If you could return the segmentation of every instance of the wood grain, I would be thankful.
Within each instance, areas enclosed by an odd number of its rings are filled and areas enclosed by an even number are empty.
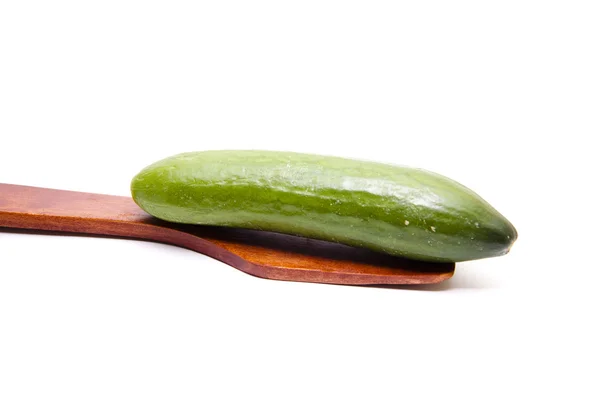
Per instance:
[[[438,283],[452,277],[455,267],[453,263],[430,263],[414,261],[339,244],[270,232],[168,223],[154,218],[143,211],[128,197],[96,194],[4,184],[0,184],[0,227],[132,238],[172,244],[199,252],[221,261],[249,274],[268,279],[352,285],[386,285]]]

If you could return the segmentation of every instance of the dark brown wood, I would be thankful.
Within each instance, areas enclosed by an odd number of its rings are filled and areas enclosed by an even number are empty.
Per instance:
[[[451,277],[455,267],[453,263],[429,263],[388,256],[363,249],[322,241],[275,233],[241,229],[175,224],[159,220],[145,213],[128,197],[95,194],[4,184],[0,184],[0,227],[133,238],[166,243],[194,250],[221,261],[249,274],[269,279],[323,283],[355,285],[425,284],[441,282]]]

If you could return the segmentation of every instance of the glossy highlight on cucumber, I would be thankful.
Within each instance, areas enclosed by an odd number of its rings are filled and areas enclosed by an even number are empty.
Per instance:
[[[144,210],[157,218],[178,223],[223,226],[265,230],[336,242],[418,260],[448,262],[473,260],[506,254],[517,238],[517,232],[511,223],[477,194],[453,180],[429,171],[401,166],[329,156],[299,153],[249,150],[224,150],[185,153],[166,158],[145,168],[132,179],[131,188],[133,199]]]

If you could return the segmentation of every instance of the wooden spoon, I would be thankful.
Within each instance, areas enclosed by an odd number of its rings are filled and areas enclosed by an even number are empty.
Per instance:
[[[363,249],[338,244],[277,233],[251,230],[168,223],[157,219],[144,212],[128,197],[96,194],[5,184],[0,184],[0,227],[63,232],[141,239],[166,243],[194,250],[221,261],[249,274],[270,279],[322,283],[354,285],[426,284],[444,281],[454,274],[455,263],[430,263],[389,256]]]

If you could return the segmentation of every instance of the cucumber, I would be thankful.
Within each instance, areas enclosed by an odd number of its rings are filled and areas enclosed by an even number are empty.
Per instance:
[[[157,218],[178,223],[223,226],[265,230],[342,243],[417,260],[444,262],[455,262],[498,256],[507,253],[518,235],[513,225],[489,204],[471,190],[450,179],[428,171],[393,165],[335,157],[299,153],[245,150],[241,151],[208,151],[179,154],[157,162],[145,168],[132,179],[131,188],[133,199],[144,210]]]

